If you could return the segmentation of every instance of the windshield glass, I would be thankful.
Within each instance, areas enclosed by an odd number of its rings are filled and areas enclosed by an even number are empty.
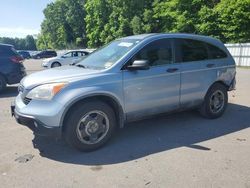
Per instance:
[[[140,42],[140,40],[134,39],[121,39],[123,40],[118,40],[114,41],[107,45],[99,49],[88,56],[78,64],[80,64],[87,68],[101,69],[105,69],[108,68],[118,61],[120,59],[130,50],[138,43]]]

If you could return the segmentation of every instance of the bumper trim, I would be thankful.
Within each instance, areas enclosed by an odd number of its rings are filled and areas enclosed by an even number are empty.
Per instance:
[[[20,114],[15,110],[15,106],[13,105],[11,105],[11,115],[15,117],[16,122],[27,127],[32,130],[35,135],[46,136],[54,137],[59,138],[61,138],[61,127],[49,127],[33,117]]]

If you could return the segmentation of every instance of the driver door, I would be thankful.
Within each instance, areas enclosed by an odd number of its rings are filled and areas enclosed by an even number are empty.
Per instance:
[[[131,58],[127,64],[127,66],[132,64],[136,60],[148,60],[150,64],[149,70],[128,70],[125,65],[123,72],[123,86],[125,110],[128,119],[137,119],[141,118],[145,116],[166,112],[178,109],[180,104],[180,67],[178,64],[174,64],[173,43],[172,39],[161,39],[151,42],[138,52],[135,56]]]

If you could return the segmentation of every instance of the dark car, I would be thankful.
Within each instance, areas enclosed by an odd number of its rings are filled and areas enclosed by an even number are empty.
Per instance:
[[[19,83],[22,78],[27,75],[26,74],[25,69],[22,63],[23,59],[17,52],[12,45],[2,44],[0,42],[0,92],[4,90],[7,84],[9,85]]]
[[[58,54],[54,51],[50,50],[44,50],[46,51],[42,51],[32,57],[35,59],[39,59],[44,58],[56,57],[57,55]]]
[[[24,59],[28,59],[32,57],[31,56],[29,52],[27,51],[18,51],[18,52]]]

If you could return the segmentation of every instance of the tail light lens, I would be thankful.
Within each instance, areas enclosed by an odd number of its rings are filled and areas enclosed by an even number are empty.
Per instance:
[[[12,62],[17,63],[22,63],[23,59],[21,56],[13,56],[10,58]]]

